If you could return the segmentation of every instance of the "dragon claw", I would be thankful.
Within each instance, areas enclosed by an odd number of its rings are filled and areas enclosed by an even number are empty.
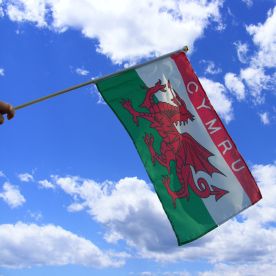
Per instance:
[[[156,162],[154,155],[155,155],[154,153],[153,144],[154,140],[154,136],[151,134],[147,134],[146,132],[144,139],[144,141],[148,147],[151,154],[152,160],[153,165],[155,165],[155,160]]]
[[[152,134],[146,134],[144,138],[145,143],[150,147],[152,147],[154,140],[154,138]]]
[[[156,88],[157,87],[159,88],[157,89],[163,92],[166,92],[166,88],[165,90],[166,86],[164,83],[164,85],[160,84],[162,83],[160,79],[155,83]]]
[[[123,107],[127,109],[129,109],[129,106],[131,106],[131,104],[130,100],[124,99],[123,98],[120,102]]]
[[[161,85],[161,79],[160,79],[155,83],[156,87],[157,85]]]
[[[134,123],[138,126],[139,126],[139,123],[137,117],[137,112],[133,109],[131,101],[128,99],[122,99],[121,102],[122,106],[129,111],[130,114],[132,115]]]
[[[137,117],[133,115],[133,120],[137,127],[138,125],[139,127],[139,123]]]
[[[131,108],[131,101],[128,99],[122,99],[121,102],[122,106],[127,109],[129,109],[130,106]]]
[[[165,186],[166,187],[168,188],[170,183],[170,179],[169,176],[163,176],[162,178],[162,182]]]
[[[176,199],[178,198],[172,190],[171,192],[170,185],[170,177],[168,176],[163,176],[162,178],[162,182],[166,189],[169,195],[171,196],[174,208],[176,208]]]

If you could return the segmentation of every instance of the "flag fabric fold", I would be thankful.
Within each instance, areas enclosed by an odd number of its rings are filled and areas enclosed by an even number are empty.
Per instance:
[[[183,51],[176,53],[153,62],[98,81],[96,85],[103,98],[112,109],[130,135],[138,152],[176,235],[179,246],[197,239],[261,199],[261,194],[245,162],[214,109]]]

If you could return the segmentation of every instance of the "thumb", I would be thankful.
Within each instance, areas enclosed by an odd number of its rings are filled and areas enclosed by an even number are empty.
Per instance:
[[[2,114],[0,114],[0,124],[3,124],[4,122],[4,116],[3,118]]]
[[[7,112],[7,116],[8,120],[12,119],[14,117],[15,113],[15,108],[14,110],[13,106],[9,105]]]

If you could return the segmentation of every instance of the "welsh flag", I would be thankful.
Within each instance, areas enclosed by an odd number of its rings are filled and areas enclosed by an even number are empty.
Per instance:
[[[261,194],[246,164],[213,107],[191,66],[184,52],[180,51],[171,55],[157,60],[150,63],[101,80],[96,83],[98,89],[103,97],[122,123],[132,139],[139,154],[176,235],[179,245],[190,242],[200,237],[255,203],[261,199]]]

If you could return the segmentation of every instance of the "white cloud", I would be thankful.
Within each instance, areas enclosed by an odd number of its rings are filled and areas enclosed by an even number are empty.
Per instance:
[[[87,239],[78,236],[58,226],[52,225],[39,226],[35,224],[27,224],[19,222],[14,225],[10,224],[4,224],[0,225],[0,267],[13,268],[21,268],[45,265],[58,266],[71,264],[89,266],[100,268],[105,267],[119,267],[124,263],[121,257],[125,254],[118,253],[116,259],[116,253],[111,254],[104,252]]]
[[[69,205],[67,209],[69,212],[78,212],[84,209],[85,209],[86,205],[85,207],[85,204],[75,203],[73,203]]]
[[[135,178],[124,178],[116,183],[108,182],[100,184],[92,180],[75,177],[54,177],[56,184],[72,197],[73,203],[82,204],[93,219],[104,225],[106,229],[104,236],[107,242],[114,243],[120,240],[125,241],[128,246],[134,249],[138,256],[164,262],[168,262],[180,260],[184,261],[198,259],[207,261],[216,266],[223,264],[232,267],[236,267],[242,271],[246,265],[251,265],[256,275],[267,266],[273,267],[275,272],[276,266],[276,227],[272,223],[276,221],[276,204],[275,200],[276,194],[276,164],[254,165],[252,171],[258,182],[264,198],[257,204],[243,212],[239,220],[235,219],[227,222],[204,237],[182,247],[177,247],[174,234],[166,216],[156,195],[143,180]]]
[[[265,226],[269,223],[275,223],[276,219],[276,203],[275,199],[276,193],[276,163],[272,164],[262,165],[254,165],[252,171],[259,185],[262,192],[263,198],[257,205],[257,206],[244,212],[245,217],[253,221],[254,221],[260,225],[264,225]],[[276,228],[272,229],[276,230]]]
[[[244,80],[249,88],[255,102],[258,103],[263,103],[265,99],[264,100],[263,90],[267,90],[270,87],[271,79],[268,75],[266,75],[263,68],[259,67],[247,67],[246,69],[242,69],[240,72],[240,79]]]
[[[100,93],[97,91],[96,94],[98,98],[97,103],[97,104],[101,104],[106,105],[106,103]]]
[[[251,7],[253,4],[253,0],[242,0],[242,2],[243,2],[249,7]]]
[[[46,180],[42,180],[38,181],[39,186],[46,189],[54,189],[55,187],[51,182],[45,179]]]
[[[43,27],[47,25],[45,17],[47,12],[46,3],[48,2],[44,0],[14,0],[16,1],[9,0],[7,6],[7,14],[10,18],[11,20],[19,22],[29,21],[34,23],[39,27]]]
[[[160,272],[162,271],[155,272],[146,271],[142,272],[136,275],[142,276],[190,276],[192,275],[188,272],[184,271],[166,271]],[[135,275],[137,274],[133,274]]]
[[[177,248],[177,243],[168,220],[156,195],[143,180],[135,178],[126,178],[122,179],[116,183],[106,182],[100,184],[88,179],[82,179],[78,177],[61,177],[55,176],[56,184],[74,199],[73,203],[81,204],[94,219],[107,227],[104,237],[109,243],[115,243],[120,240],[124,240],[127,244],[138,251],[139,255],[146,256],[153,254],[153,258],[158,258],[159,253],[165,257],[166,253],[170,249]]]
[[[275,266],[275,264],[259,264],[249,263],[251,264],[235,265],[219,264],[214,267],[213,271],[207,271],[200,273],[199,272],[199,276],[222,276],[220,275],[229,276],[242,276],[246,275],[255,276],[263,275],[270,276],[274,276]]]
[[[240,101],[245,99],[245,87],[243,83],[236,74],[232,73],[227,73],[224,77],[225,85],[229,91],[233,93],[236,98]]]
[[[27,211],[29,212],[27,212],[30,218],[36,221],[40,221],[43,217],[42,213],[40,211],[38,212],[33,212],[29,210]]]
[[[0,177],[2,177],[6,178],[6,176],[3,171],[0,171]]]
[[[200,78],[200,81],[208,96],[212,105],[214,106],[214,108],[218,113],[227,123],[231,121],[233,118],[233,110],[231,100],[227,97],[225,88],[221,83],[217,82],[215,82],[206,78]]]
[[[97,89],[96,86],[91,86],[91,93],[94,97],[95,95],[97,99],[97,104],[102,104],[106,105],[106,103],[101,95]],[[95,76],[94,80],[96,78]]]
[[[260,118],[262,123],[265,125],[271,124],[270,123],[270,121],[268,112],[263,112],[265,113],[259,113]]]
[[[20,206],[24,204],[26,200],[25,199],[23,195],[21,194],[19,189],[17,188],[19,187],[14,186],[8,182],[5,182],[3,186],[3,190],[0,194],[0,198],[2,198],[11,208],[15,208]]]
[[[275,225],[276,217],[276,204],[275,200],[276,192],[276,163],[272,164],[264,165],[253,165],[252,172],[262,192],[263,199],[252,208],[249,208],[241,214],[245,221],[241,222],[236,221],[232,222],[230,226],[223,230],[228,241],[218,240],[218,248],[224,246],[218,250],[223,250],[223,254],[232,252],[231,254],[233,259],[230,263],[220,261],[216,263],[212,270],[201,273],[199,274],[203,276],[228,275],[238,275],[236,276],[249,275],[255,276],[262,275],[266,275],[273,276],[276,269],[276,263],[275,259],[276,251],[276,229]],[[228,237],[227,236],[227,232],[232,232]]]
[[[246,43],[242,43],[239,41],[238,41],[234,43],[234,45],[236,48],[238,58],[241,63],[247,63],[249,61],[248,54],[248,44]]]
[[[276,67],[276,27],[275,29],[276,23],[276,6],[273,10],[269,10],[267,19],[263,24],[259,23],[258,25],[250,25],[245,28],[249,34],[253,36],[253,42],[259,47],[257,55],[254,58],[254,62],[256,66],[269,67]]]
[[[89,73],[89,71],[85,69],[81,68],[77,68],[75,71],[78,75],[85,76],[87,76]]]
[[[259,104],[264,103],[265,99],[264,91],[274,90],[276,81],[275,82],[276,52],[276,7],[268,11],[267,17],[264,23],[259,23],[256,25],[252,24],[246,27],[247,32],[252,36],[253,42],[257,47],[257,51],[251,56],[248,55],[248,44],[239,41],[234,43],[236,47],[239,60],[243,63],[249,63],[248,67],[240,70],[239,79],[244,81],[252,97],[255,104]],[[268,72],[268,68],[273,71]]]
[[[151,272],[147,271],[144,271],[143,273],[142,271],[140,275],[143,276],[156,276],[156,273]]]
[[[2,68],[0,68],[0,76],[4,76],[5,74],[5,70]],[[0,10],[0,16],[1,14],[1,8]]]
[[[213,75],[221,73],[222,69],[221,71],[221,68],[217,68],[214,63],[213,61],[207,60],[206,60],[201,61],[207,65],[207,66],[205,70],[205,74],[206,73]]]
[[[2,6],[2,2],[4,1],[0,0],[0,17],[4,16],[4,12]]]
[[[33,175],[32,175],[28,173],[20,173],[22,174],[18,174],[18,178],[23,182],[30,182],[34,181]]]
[[[159,55],[183,47],[183,41],[192,49],[195,41],[203,35],[204,31],[210,23],[216,22],[218,27],[222,26],[220,15],[220,8],[224,0],[212,0],[208,1],[194,0],[184,0],[180,1],[174,0],[158,1],[140,0],[142,1],[130,0],[121,0],[117,1],[109,0],[101,2],[94,0],[79,1],[69,0],[65,1],[61,0],[21,0],[13,1],[9,0],[7,6],[7,12],[11,20],[22,22],[23,21],[30,21],[41,27],[48,24],[48,27],[60,31],[65,31],[70,28],[77,29],[81,31],[86,37],[98,40],[97,51],[111,58],[113,62],[118,63],[126,61],[134,62],[143,57],[150,57],[154,55]],[[47,16],[52,18],[46,23]]]
[[[164,272],[161,274],[159,275],[162,276],[160,275],[165,276],[190,276],[192,275],[188,272],[184,271],[175,271],[173,272]]]

